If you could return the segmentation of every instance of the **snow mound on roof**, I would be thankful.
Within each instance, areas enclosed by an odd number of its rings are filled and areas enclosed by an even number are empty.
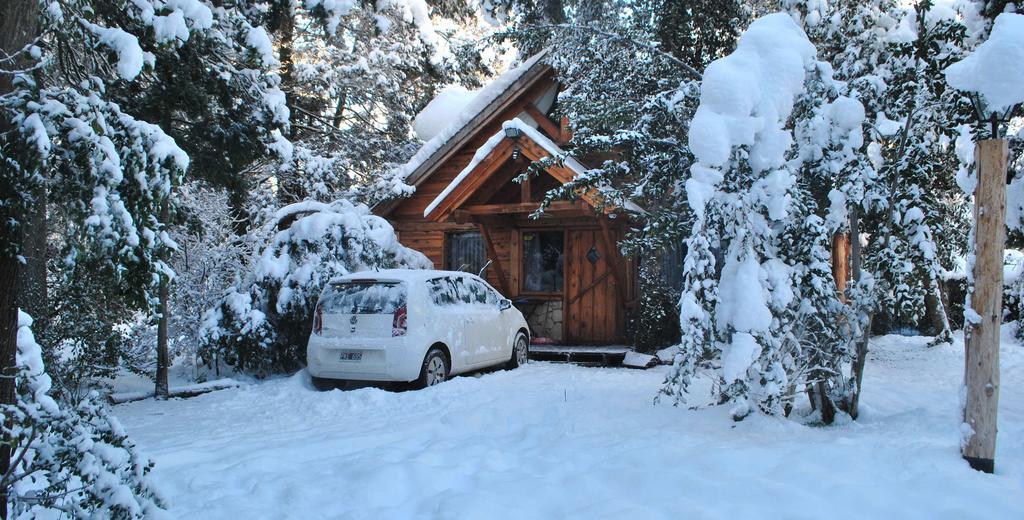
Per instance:
[[[448,125],[427,141],[407,163],[396,168],[395,173],[399,179],[405,179],[439,150],[461,129],[478,115],[530,69],[545,55],[547,51],[541,51],[518,66],[502,74],[492,82],[486,86],[456,115],[452,117]]]
[[[474,99],[480,91],[470,91],[460,86],[455,85],[444,89],[418,113],[414,121],[414,130],[417,136],[424,141],[428,141],[440,134],[449,126]]]
[[[981,44],[970,54],[962,60],[947,67],[945,71],[946,77],[950,85],[959,90],[981,93],[992,110],[1001,111],[1013,105],[1024,102],[1024,15],[1003,13],[996,18],[989,39]]]

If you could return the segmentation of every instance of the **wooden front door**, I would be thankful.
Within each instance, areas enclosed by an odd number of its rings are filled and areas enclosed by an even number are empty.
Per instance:
[[[621,342],[623,338],[623,312],[615,275],[612,270],[609,251],[604,248],[600,229],[569,229],[566,234],[565,271],[565,310],[564,317],[566,341],[575,344],[607,344]]]

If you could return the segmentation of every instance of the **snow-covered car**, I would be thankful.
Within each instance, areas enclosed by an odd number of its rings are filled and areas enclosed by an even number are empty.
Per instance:
[[[511,303],[480,277],[465,272],[394,269],[350,274],[331,281],[323,291],[316,306],[312,331],[307,345],[307,363],[314,385],[320,389],[331,388],[339,381],[415,382],[422,387],[438,384],[452,375],[503,364],[514,369],[528,360],[529,328],[523,316]]]

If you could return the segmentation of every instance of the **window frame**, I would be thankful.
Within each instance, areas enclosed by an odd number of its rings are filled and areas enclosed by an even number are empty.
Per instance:
[[[482,255],[484,270],[482,276],[486,276],[490,268],[487,261],[492,261],[489,256],[483,235],[478,229],[465,229],[457,230],[445,231],[443,235],[442,254],[442,263],[444,270],[456,272],[470,273],[475,275],[479,274],[479,271],[461,271],[456,268],[450,267],[452,238],[454,235],[475,234],[479,236]]]
[[[539,298],[552,299],[562,298],[567,290],[566,269],[568,261],[567,255],[568,251],[568,230],[563,228],[527,228],[519,230],[519,242],[518,246],[519,295]],[[562,274],[562,289],[554,291],[536,291],[527,289],[525,285],[527,279],[525,262],[526,262],[526,241],[524,238],[525,234],[532,233],[562,233],[562,253],[563,257]]]

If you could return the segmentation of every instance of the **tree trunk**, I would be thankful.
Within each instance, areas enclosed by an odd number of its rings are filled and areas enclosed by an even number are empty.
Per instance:
[[[10,222],[24,223],[24,216],[11,211],[11,206],[0,203],[0,404],[13,404],[16,400],[15,375],[17,371],[16,361],[19,290],[18,280],[20,265],[12,249],[22,242],[22,233],[18,228],[11,226]],[[18,53],[38,35],[38,5],[36,0],[4,0],[0,5],[0,51],[9,56]],[[10,466],[13,439],[5,437],[0,441],[0,474],[6,473]],[[0,187],[0,201],[18,200],[20,196],[15,186],[5,182]],[[30,62],[29,53],[21,53],[15,59],[0,66],[4,68],[16,69],[25,68]],[[13,91],[13,75],[0,72],[0,97]],[[0,519],[8,518],[8,490],[4,487],[0,492]],[[14,124],[4,116],[0,114],[0,134],[11,132]]]
[[[22,247],[21,253],[25,261],[20,270],[18,283],[19,289],[18,307],[33,317],[33,332],[38,336],[50,317],[51,307],[48,300],[47,279],[47,235],[48,231],[47,212],[47,196],[45,187],[40,187],[36,192],[21,229]]]
[[[159,291],[159,317],[157,339],[157,364],[155,380],[155,395],[157,399],[169,399],[169,366],[168,337],[169,307],[168,303],[169,295],[169,285],[170,281],[166,276],[162,276]],[[162,202],[160,220],[165,226],[169,221],[169,199]]]
[[[931,324],[935,332],[935,337],[933,341],[929,343],[929,346],[935,346],[941,344],[951,344],[952,340],[952,332],[939,280],[935,279],[930,282],[931,287],[926,299],[927,314],[931,316]]]
[[[978,182],[975,190],[973,287],[969,287],[969,316],[966,320],[965,335],[966,344],[964,384],[966,388],[963,415],[964,428],[967,432],[962,439],[962,455],[972,468],[989,473],[994,472],[999,388],[999,353],[1003,287],[1005,224],[1005,184],[1007,165],[1008,145],[1006,140],[990,139],[977,142],[976,155]]]
[[[866,318],[860,337],[856,339],[854,358],[851,374],[853,381],[853,387],[850,392],[847,411],[854,420],[859,416],[859,399],[861,394],[863,377],[873,316],[870,312]],[[859,221],[859,208],[855,206],[849,211],[850,229],[850,254],[851,274],[855,283],[860,282],[862,275],[862,248],[860,240]],[[860,302],[851,302],[856,305]]]
[[[295,19],[294,13],[289,9],[283,16],[279,27],[278,54],[278,60],[280,64],[281,89],[285,94],[286,105],[289,111],[292,122],[302,121],[297,108],[300,103],[294,72],[294,61],[293,54]],[[278,185],[277,197],[279,204],[284,205],[293,203],[303,200],[307,195],[303,187],[296,167],[277,173]],[[300,138],[298,126],[293,123],[287,133],[288,139],[294,141]]]

